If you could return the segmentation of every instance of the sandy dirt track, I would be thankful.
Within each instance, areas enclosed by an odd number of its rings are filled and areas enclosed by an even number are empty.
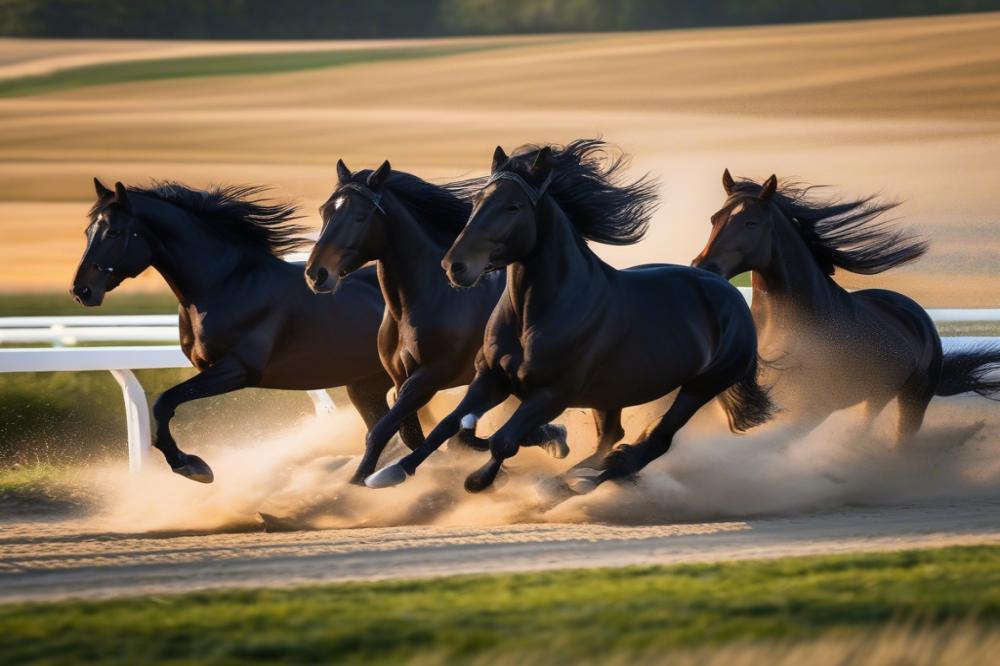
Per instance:
[[[383,578],[409,578],[456,574],[659,563],[663,564],[837,553],[978,543],[1000,543],[1000,500],[877,508],[857,508],[817,514],[741,521],[642,527],[548,524],[531,524],[484,528],[423,527],[333,530],[268,534],[256,533],[168,536],[80,533],[70,524],[28,524],[3,531],[0,540],[0,602],[77,597],[105,597],[146,593],[163,593],[219,587],[255,587]]]
[[[839,413],[808,436],[789,437],[778,422],[744,438],[726,434],[721,413],[704,409],[678,437],[670,453],[646,468],[635,483],[611,484],[552,508],[544,502],[545,481],[593,449],[593,420],[574,409],[560,419],[570,430],[574,451],[569,460],[557,462],[537,451],[524,451],[507,465],[509,471],[495,492],[472,496],[461,490],[461,478],[482,461],[445,450],[434,455],[415,478],[397,488],[376,492],[347,485],[352,464],[361,434],[359,419],[346,411],[326,422],[310,421],[254,444],[238,440],[189,443],[214,465],[217,482],[206,487],[170,474],[157,459],[143,475],[126,475],[120,465],[86,472],[81,482],[92,498],[84,514],[43,519],[38,513],[0,516],[0,602],[73,596],[99,597],[223,587],[288,585],[312,582],[638,564],[694,562],[1000,542],[1000,410],[983,399],[957,398],[933,402],[926,429],[904,452],[887,446],[885,429],[895,417],[891,409],[864,440],[856,438],[856,413]],[[624,424],[629,438],[643,429],[656,405],[627,410]],[[275,515],[265,533],[259,513]],[[502,418],[490,414],[484,430]]]

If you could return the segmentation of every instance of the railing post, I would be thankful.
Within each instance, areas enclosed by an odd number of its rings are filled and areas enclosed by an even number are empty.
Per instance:
[[[151,450],[151,433],[148,403],[142,386],[131,370],[125,369],[110,369],[111,373],[121,387],[125,405],[129,460],[129,468],[132,473],[141,471]]]
[[[317,416],[321,416],[334,413],[339,409],[352,406],[345,390],[342,386],[329,390],[321,389],[306,391],[313,403],[315,412]]]
[[[317,416],[321,416],[334,413],[337,408],[333,401],[325,389],[306,391],[313,403],[314,409]]]

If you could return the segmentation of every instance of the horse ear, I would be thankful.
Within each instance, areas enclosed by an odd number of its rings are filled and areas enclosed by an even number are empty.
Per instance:
[[[509,158],[501,146],[498,145],[495,150],[493,156],[491,170],[494,174],[507,162]]]
[[[336,168],[339,182],[342,184],[350,182],[352,176],[352,172],[346,165],[342,159],[338,159]]]
[[[367,180],[368,187],[372,189],[378,189],[382,187],[391,172],[391,166],[388,160],[386,160],[374,171],[370,174]]]
[[[735,182],[727,167],[724,171],[722,178],[722,183],[725,191],[727,195],[733,194],[735,187]]]
[[[772,174],[765,182],[759,195],[759,199],[764,200],[769,200],[775,193],[777,186],[777,182],[776,175]]]
[[[107,197],[113,194],[112,190],[108,188],[95,176],[93,180],[96,193],[99,200]]]
[[[125,186],[119,181],[115,185],[115,195],[117,203],[128,212],[132,212],[132,208],[129,200],[127,191]]]
[[[540,175],[547,175],[553,166],[552,151],[550,147],[546,146],[539,151],[531,167],[532,174]]]

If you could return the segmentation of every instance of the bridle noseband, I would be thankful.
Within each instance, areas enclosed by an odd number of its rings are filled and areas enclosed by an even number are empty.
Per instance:
[[[516,173],[511,171],[499,171],[490,176],[483,189],[500,180],[508,180],[517,184],[529,199],[533,207],[537,207],[539,202],[551,183],[553,175],[551,170],[541,184],[536,188],[530,185],[526,180]]]
[[[366,186],[359,183],[355,183],[351,182],[340,186],[334,193],[335,196],[344,190],[352,190],[357,192],[369,200],[377,210],[387,217],[387,213],[381,204],[382,192],[375,192]]]

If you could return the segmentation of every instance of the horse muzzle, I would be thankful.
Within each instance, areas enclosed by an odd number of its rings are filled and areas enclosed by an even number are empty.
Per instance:
[[[93,288],[87,285],[73,285],[70,290],[70,293],[76,302],[86,307],[91,307],[100,306],[103,302],[105,291],[104,289]]]
[[[305,280],[311,291],[318,294],[331,294],[336,292],[340,285],[342,276],[340,273],[334,273],[322,266],[311,266],[306,269]]]

